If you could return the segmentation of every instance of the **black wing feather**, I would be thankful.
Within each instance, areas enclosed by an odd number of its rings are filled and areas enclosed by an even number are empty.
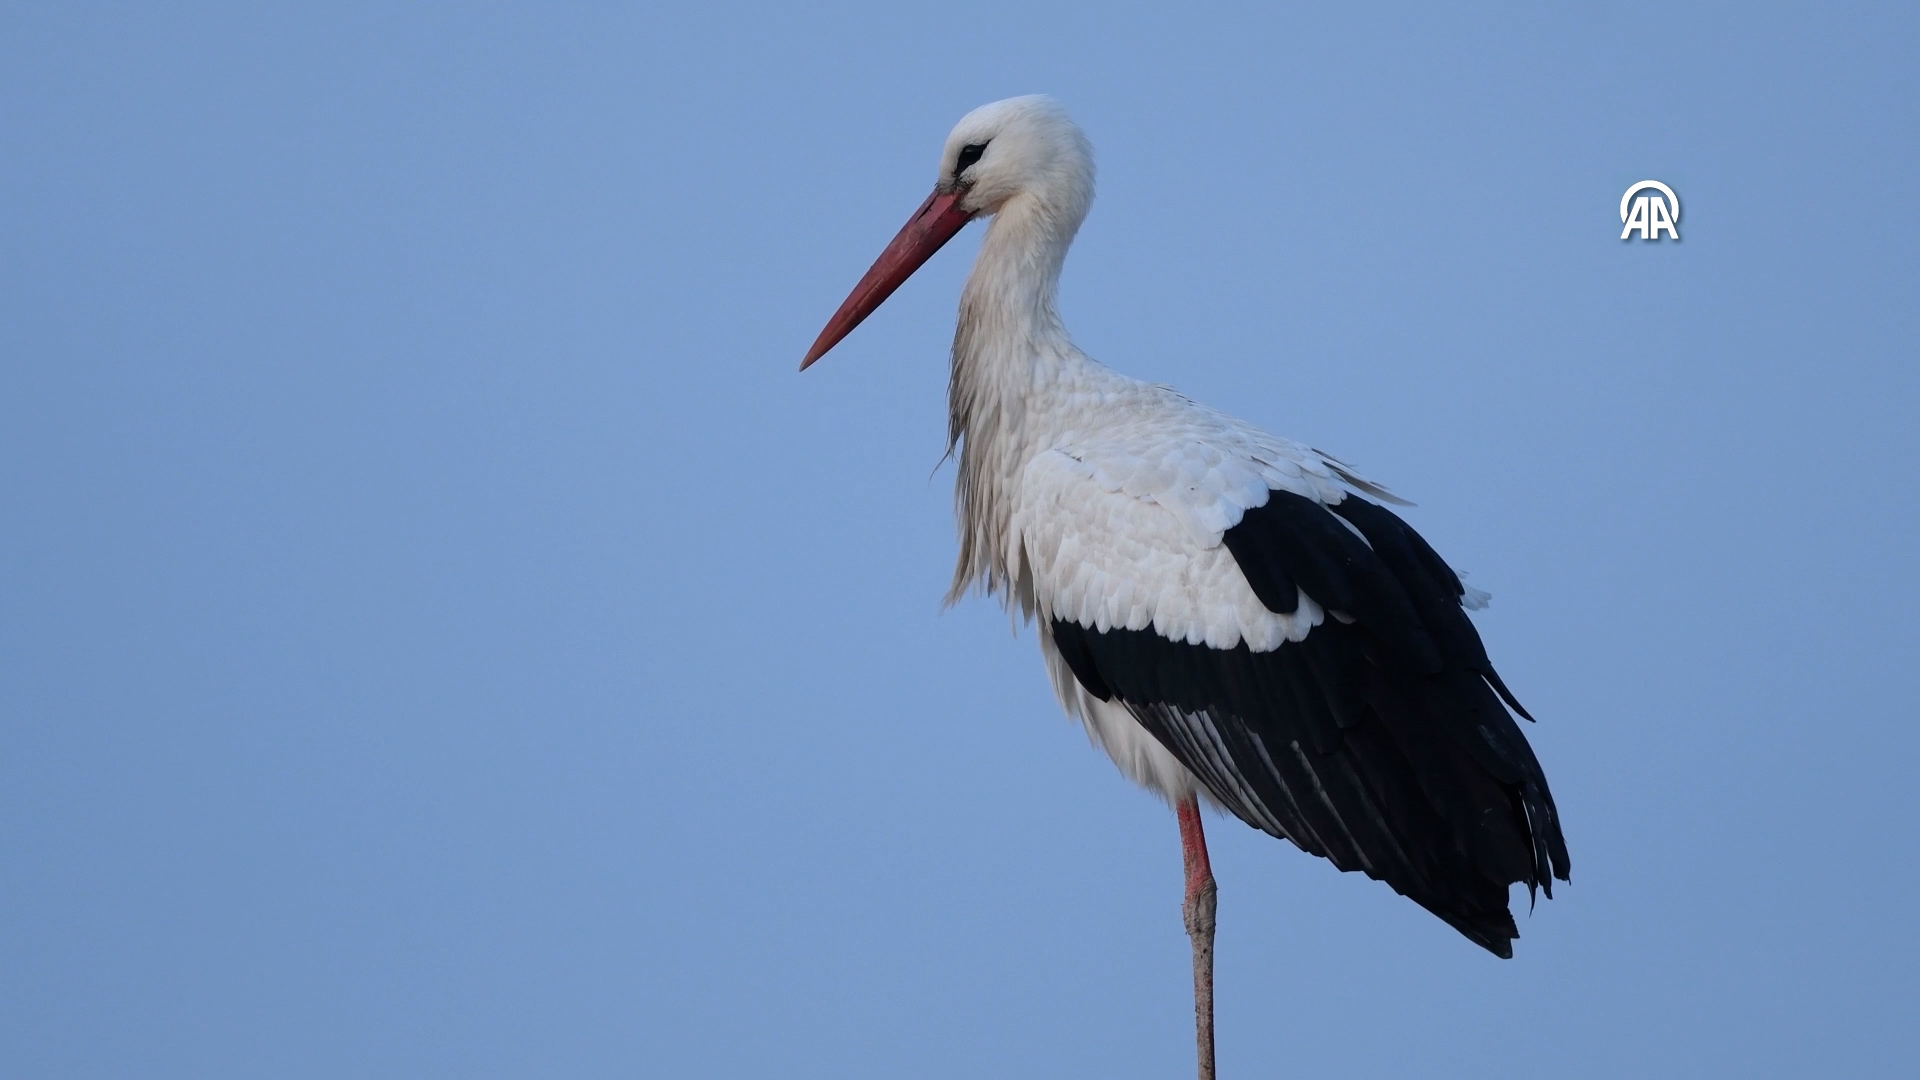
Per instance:
[[[1294,613],[1301,593],[1345,619],[1330,616],[1303,639],[1263,653],[1170,641],[1149,629],[1099,631],[1056,619],[1049,628],[1054,644],[1082,687],[1101,700],[1117,699],[1227,807],[1244,820],[1334,864],[1385,881],[1496,955],[1509,956],[1517,932],[1507,908],[1507,885],[1516,881],[1551,892],[1551,878],[1567,879],[1570,865],[1553,801],[1538,761],[1506,706],[1526,715],[1500,680],[1463,608],[1460,580],[1421,537],[1390,511],[1352,496],[1332,507],[1276,490],[1265,506],[1249,511],[1223,540],[1264,606],[1279,613]]]

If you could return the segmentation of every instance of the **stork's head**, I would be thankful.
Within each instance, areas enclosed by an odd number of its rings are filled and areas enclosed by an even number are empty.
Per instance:
[[[946,140],[936,191],[954,191],[960,193],[959,205],[975,216],[992,214],[1020,195],[1050,203],[1084,203],[1090,200],[1093,176],[1092,153],[1088,141],[1057,101],[1042,94],[1006,99],[977,108],[958,123]]]
[[[947,138],[934,191],[866,273],[817,338],[800,366],[803,371],[853,330],[974,216],[994,215],[1017,205],[1028,205],[1072,236],[1092,199],[1093,168],[1090,144],[1056,101],[1040,94],[1003,100],[980,107],[961,119]]]

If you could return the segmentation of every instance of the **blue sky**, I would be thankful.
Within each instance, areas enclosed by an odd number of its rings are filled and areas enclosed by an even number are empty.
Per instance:
[[[1022,92],[1059,95],[1096,143],[1100,196],[1066,269],[1063,314],[1091,355],[1344,457],[1420,504],[1408,519],[1495,601],[1477,622],[1520,699],[1567,822],[1575,881],[1522,920],[1516,960],[1497,962],[1403,899],[1227,820],[1214,822],[1223,1075],[1463,1076],[1523,1068],[1576,1077],[1894,1075],[1915,1056],[1916,569],[1916,13],[1905,5],[1307,8],[1024,4],[697,6],[10,7],[0,19],[0,1058],[18,1076],[1169,1076],[1192,1067],[1177,836],[1170,812],[1124,782],[1053,705],[1032,642],[987,601],[939,610],[955,551],[943,451],[945,349],[976,226],[815,369],[793,370],[825,318],[928,188],[947,128],[975,104]],[[1618,195],[1649,176],[1679,191],[1681,243],[1619,242]]]

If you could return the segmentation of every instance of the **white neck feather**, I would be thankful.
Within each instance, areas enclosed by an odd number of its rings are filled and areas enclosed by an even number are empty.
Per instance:
[[[1090,202],[1090,183],[1071,191],[1027,192],[1010,199],[994,215],[963,291],[951,358],[949,451],[960,450],[955,499],[961,549],[947,603],[952,603],[977,583],[991,595],[1008,589],[1008,525],[1013,487],[1027,461],[1052,437],[1060,387],[1078,369],[1094,364],[1073,345],[1056,309],[1057,288],[1064,258]]]

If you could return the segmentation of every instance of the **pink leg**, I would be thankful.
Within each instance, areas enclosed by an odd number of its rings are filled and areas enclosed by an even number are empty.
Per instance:
[[[1199,1080],[1215,1080],[1213,1014],[1213,955],[1217,888],[1211,872],[1197,799],[1190,795],[1176,806],[1182,842],[1185,874],[1184,922],[1192,944],[1194,983],[1194,1001]]]

